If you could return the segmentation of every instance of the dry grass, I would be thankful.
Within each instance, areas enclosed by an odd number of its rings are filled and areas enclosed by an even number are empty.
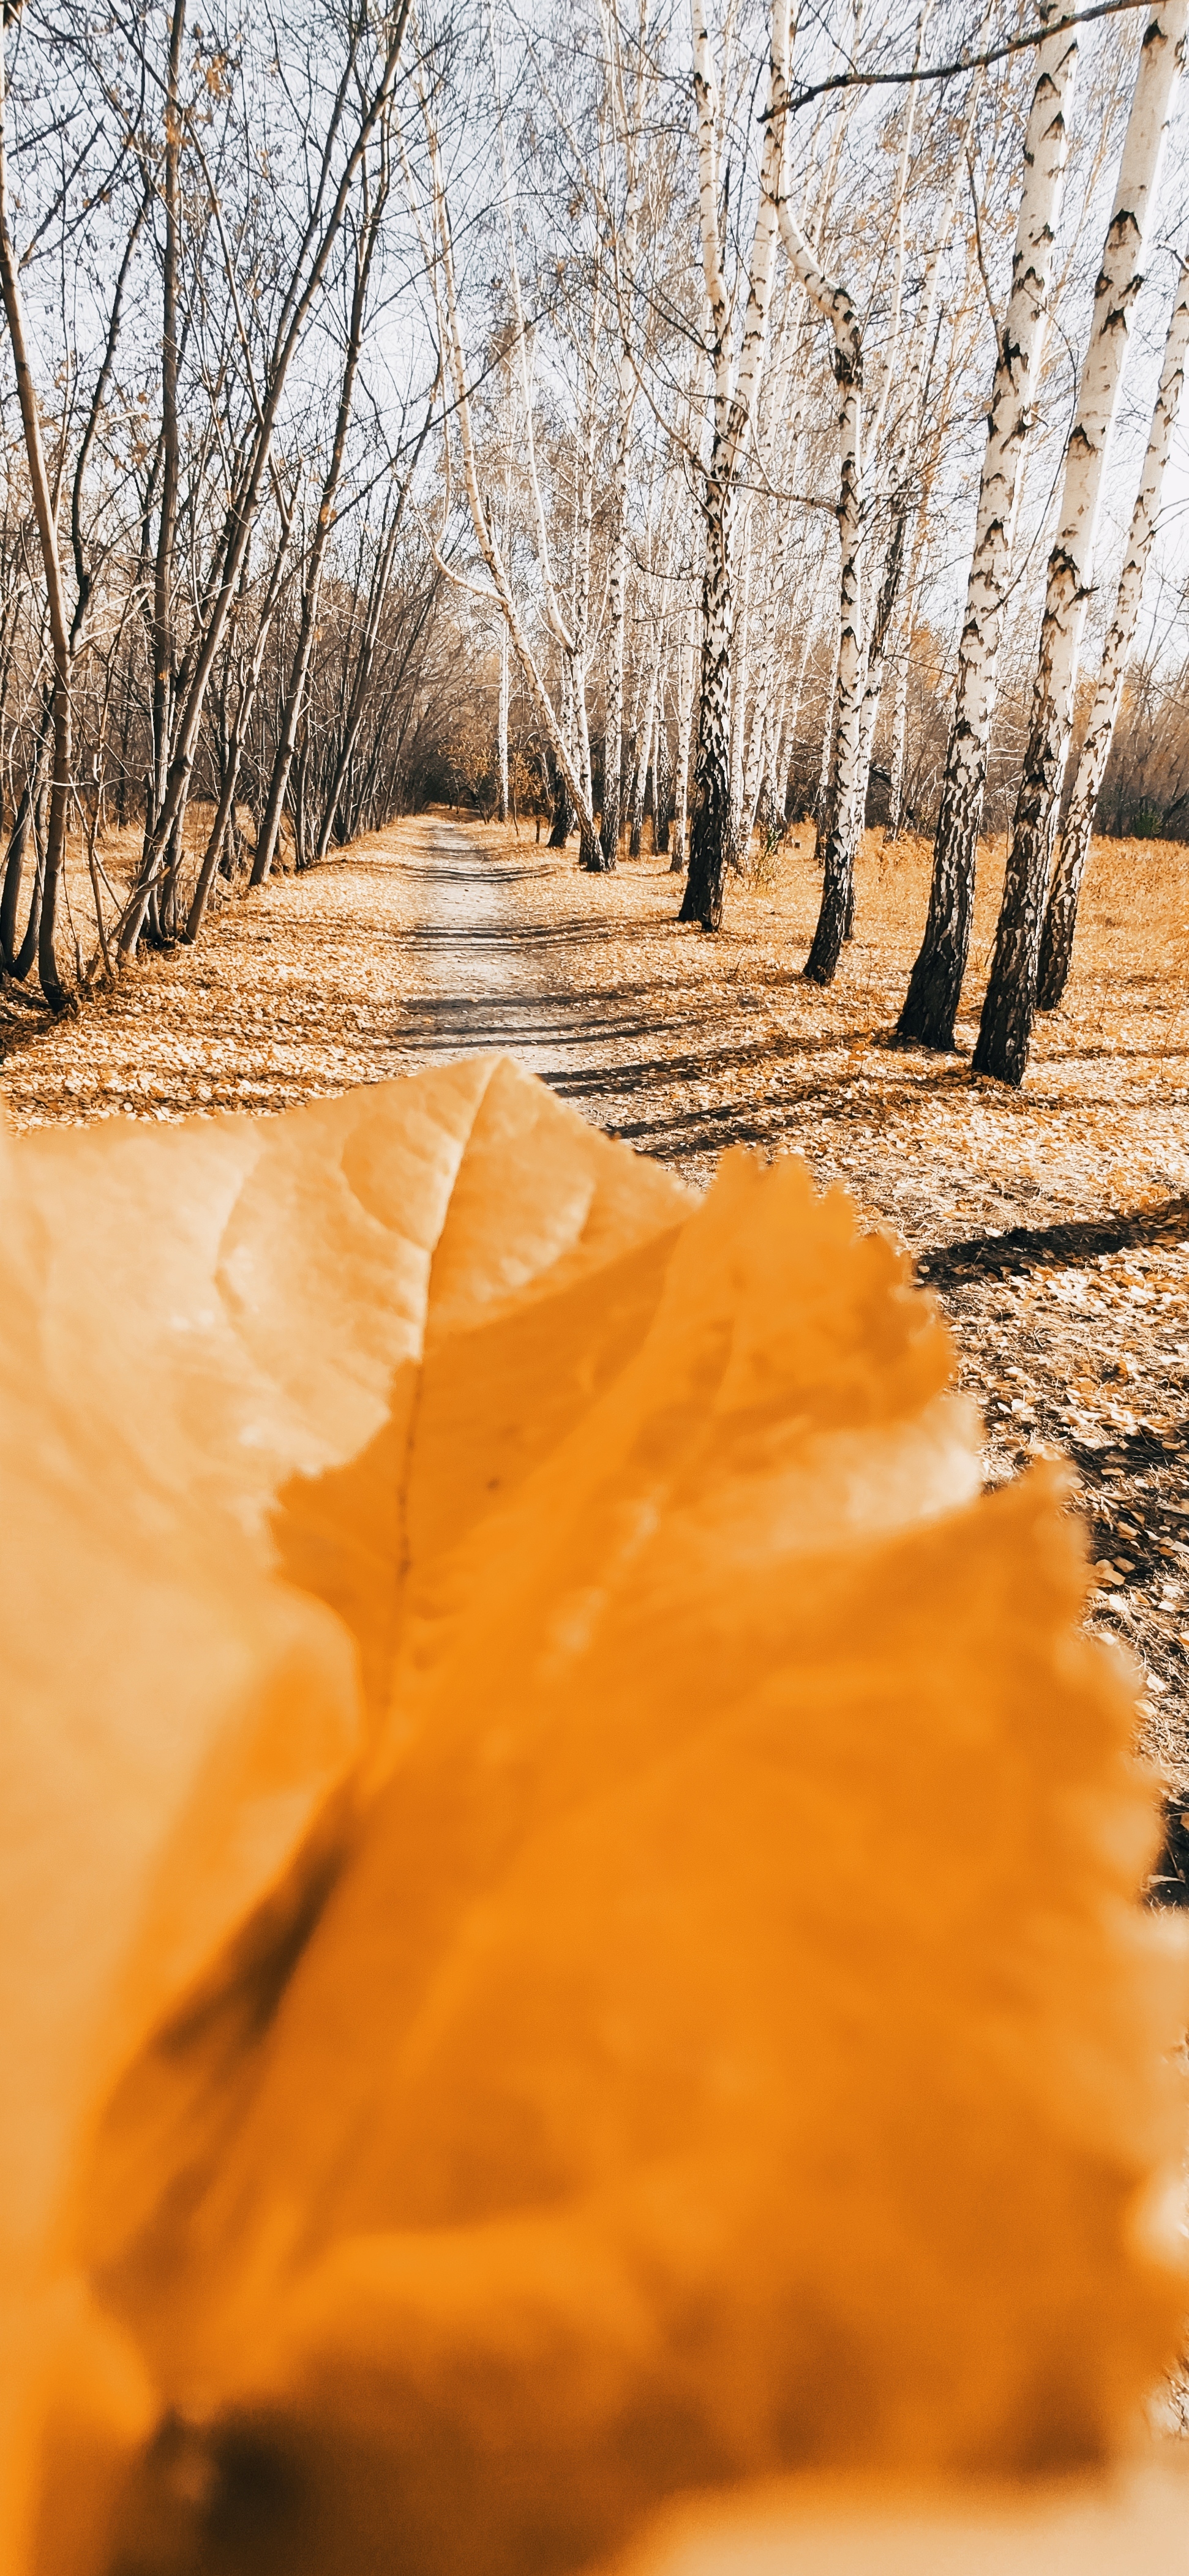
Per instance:
[[[96,890],[91,878],[89,832],[77,826],[67,834],[60,909],[60,951],[63,962],[78,979],[103,977],[96,914]],[[108,818],[94,845],[103,917],[109,940],[139,867],[143,852],[143,822],[135,821],[122,826]],[[204,855],[216,812],[214,804],[197,798],[188,804],[183,829],[183,852],[188,868],[187,899]],[[254,844],[254,821],[248,807],[236,808],[236,819],[249,854]],[[282,827],[282,853],[287,856],[293,846],[287,827]],[[11,987],[4,999],[12,1001]]]

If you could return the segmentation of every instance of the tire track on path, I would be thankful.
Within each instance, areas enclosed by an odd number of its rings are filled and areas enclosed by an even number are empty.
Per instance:
[[[400,860],[400,874],[413,896],[415,918],[403,941],[411,968],[396,1037],[403,1071],[476,1051],[502,1050],[564,1097],[576,1100],[599,1125],[600,1095],[635,1093],[665,1020],[660,1009],[641,1008],[638,995],[610,990],[603,952],[623,942],[624,924],[600,917],[589,904],[558,912],[560,882],[573,876],[573,861],[539,852],[521,859],[487,855],[473,833],[435,818],[420,823],[429,840],[424,855]]]
[[[418,970],[401,1014],[401,1051],[428,1064],[498,1047],[547,1080],[557,1073],[553,1058],[562,1033],[556,1024],[559,995],[541,990],[539,948],[558,945],[541,914],[531,917],[531,888],[560,872],[557,861],[539,858],[520,864],[482,857],[471,834],[435,819],[425,859],[404,862],[404,874],[412,885],[418,915],[406,943]]]

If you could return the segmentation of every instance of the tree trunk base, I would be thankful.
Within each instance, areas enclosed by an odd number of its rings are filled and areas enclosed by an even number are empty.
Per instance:
[[[1036,995],[1037,1011],[1050,1012],[1058,1008],[1063,998],[1071,970],[1077,915],[1077,893],[1055,885],[1050,894],[1042,933]]]
[[[716,811],[696,813],[690,831],[689,858],[685,889],[678,917],[681,923],[699,925],[706,933],[717,934],[722,924],[726,845],[729,822],[725,793],[715,800]]]
[[[1023,1083],[1035,1020],[1038,975],[1057,791],[1052,784],[1050,766],[1034,760],[1032,776],[1026,766],[1011,836],[998,929],[973,1063],[973,1070],[1016,1089]]]
[[[918,1035],[906,1030],[899,1023],[885,1042],[889,1047],[899,1050],[915,1050],[961,1058],[962,1052],[953,1039],[945,1040],[926,1035]]]
[[[846,884],[838,881],[827,867],[819,917],[809,955],[802,970],[802,978],[826,988],[833,981],[848,932],[849,893]]]
[[[927,921],[896,1030],[898,1038],[939,1053],[955,1053],[955,1029],[968,957],[975,891],[978,837],[982,808],[982,786],[965,779],[945,783],[935,836]]]
[[[709,887],[699,902],[690,872],[678,916],[679,923],[698,926],[707,934],[717,934],[721,928],[722,916],[722,888]]]
[[[1026,964],[1015,960],[1016,972],[1006,971],[1001,961],[996,961],[988,988],[971,1069],[978,1075],[987,1076],[1013,1089],[1021,1086],[1027,1069],[1034,1016],[1031,987]]]
[[[993,1079],[1006,1087],[1018,1089],[1022,1086],[1028,1063],[1028,1044],[1013,1044],[1006,1036],[997,1040],[991,1037],[985,1046],[980,1042],[972,1061],[972,1072],[978,1076]]]
[[[598,831],[592,827],[582,831],[580,841],[579,866],[581,870],[591,873],[615,873],[616,863],[614,855],[608,856]]]
[[[955,1053],[955,1025],[963,975],[955,960],[944,959],[923,950],[915,965],[895,1033],[897,1040],[937,1053]]]

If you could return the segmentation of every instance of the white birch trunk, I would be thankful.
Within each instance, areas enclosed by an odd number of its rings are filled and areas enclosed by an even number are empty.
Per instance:
[[[634,382],[629,356],[625,353],[620,362],[616,443],[611,480],[610,504],[612,521],[608,568],[608,639],[604,737],[604,768],[600,839],[606,867],[614,867],[618,850],[622,796],[622,762],[624,719],[624,677],[628,543],[627,522],[628,463]]]
[[[780,218],[780,192],[788,82],[790,0],[772,0],[768,89],[758,209],[749,270],[749,290],[736,367],[733,362],[730,314],[719,239],[718,102],[706,0],[690,0],[697,115],[700,237],[714,367],[712,442],[704,486],[703,637],[688,876],[679,918],[716,932],[721,923],[724,872],[730,845],[730,698],[733,609],[731,573],[731,518],[737,469],[750,435],[764,368]]]
[[[926,544],[933,484],[939,461],[936,448],[925,467],[916,501],[909,573],[893,661],[895,677],[891,737],[888,814],[884,840],[890,847],[898,838],[902,829],[908,736],[908,712],[912,645]],[[919,380],[914,393],[914,418],[919,425],[921,390]],[[951,359],[943,394],[943,413],[948,396],[954,351],[951,346]]]
[[[730,743],[730,831],[727,861],[738,872],[743,868],[746,856],[745,809],[745,755],[747,704],[750,685],[751,571],[751,551],[749,537],[745,542],[741,568],[739,606],[733,662]]]
[[[773,767],[775,745],[770,701],[771,657],[765,652],[760,659],[744,770],[741,847],[746,852],[756,822],[762,788]]]
[[[885,841],[889,846],[896,842],[901,832],[907,745],[908,691],[912,620],[910,603],[902,622],[894,659],[894,688],[891,736],[888,815],[885,830]]]
[[[790,593],[793,556],[793,518],[787,512],[783,534],[774,566],[770,565],[759,615],[759,651],[752,654],[753,705],[743,786],[743,846],[747,847],[759,810],[761,794],[767,776],[772,807],[777,803],[776,771],[787,670],[778,677],[777,650]],[[783,481],[793,485],[800,442],[801,422],[799,414],[794,416],[783,439]],[[783,413],[787,387],[785,372],[774,389],[773,407],[778,420]],[[775,459],[771,472],[775,480],[779,471]]]
[[[835,340],[834,371],[840,394],[838,427],[840,566],[838,645],[832,725],[829,783],[818,827],[818,857],[823,869],[822,901],[814,938],[803,972],[808,979],[826,986],[832,981],[850,924],[855,856],[862,820],[861,719],[866,676],[863,606],[863,516],[862,343],[857,314],[848,290],[825,274],[786,199],[780,207],[781,232],[788,257],[813,305],[831,324]]]
[[[915,85],[908,90],[903,134],[895,184],[894,213],[896,241],[891,304],[883,351],[878,366],[878,392],[868,408],[867,451],[869,465],[875,465],[892,385],[903,309],[903,292],[907,253],[905,210],[918,95]],[[918,15],[914,70],[919,69],[932,0],[922,0]]]
[[[492,592],[502,611],[512,644],[539,709],[542,721],[580,827],[583,851],[590,852],[596,839],[594,820],[564,723],[560,720],[519,611],[505,558],[495,532],[493,515],[485,509],[480,483],[455,280],[448,208],[437,135],[424,89],[419,96],[427,144],[433,194],[433,215],[440,259],[426,259],[434,289],[440,338],[452,387],[467,499],[474,535],[490,579]],[[567,676],[574,643],[560,619],[547,564],[543,567],[552,631],[562,633],[563,674]],[[478,586],[462,579],[434,542],[432,549],[435,566],[445,578],[473,592]],[[530,420],[525,436],[538,506],[539,502]],[[444,294],[437,291],[439,263]]]
[[[1008,306],[999,335],[965,613],[959,649],[956,697],[936,834],[928,920],[898,1025],[899,1036],[942,1051],[951,1049],[970,937],[977,847],[1024,453],[1033,422],[1033,403],[1048,311],[1055,238],[1068,154],[1067,118],[1078,60],[1077,35],[1066,30],[1042,44],[1024,146],[1024,170]],[[1042,0],[1041,21],[1060,14],[1058,0]]]
[[[629,841],[629,853],[632,858],[640,856],[648,767],[652,756],[662,644],[662,631],[658,622],[647,667],[647,678],[638,738],[638,746],[633,778]]]
[[[684,871],[688,820],[688,799],[694,687],[695,643],[683,619],[678,655],[676,738],[676,802],[670,854],[670,873],[679,874]]]
[[[631,342],[631,297],[635,284],[639,204],[634,152],[641,118],[641,65],[637,64],[635,114],[629,117],[624,85],[618,23],[602,0],[599,14],[627,180],[622,243],[616,245],[618,319],[621,344],[618,366],[615,438],[610,485],[610,528],[608,550],[607,641],[602,804],[600,838],[606,868],[616,865],[623,798],[624,679],[628,554],[627,493],[636,379]]]
[[[506,621],[501,633],[499,689],[497,719],[497,813],[500,824],[507,823],[509,806],[509,747],[508,743],[510,654]]]
[[[590,642],[591,559],[598,404],[597,354],[601,337],[602,291],[597,268],[591,322],[591,350],[588,356],[586,417],[576,509],[573,604],[572,610],[573,654],[572,665],[575,747],[583,793],[583,805],[594,816],[593,778],[586,687]],[[606,863],[600,835],[592,830],[583,834],[580,863],[587,871],[604,872]]]
[[[1080,646],[1092,584],[1095,540],[1103,484],[1129,343],[1131,313],[1142,282],[1142,265],[1175,85],[1183,56],[1189,0],[1164,0],[1151,12],[1141,38],[1139,62],[1112,213],[1107,230],[1075,420],[1068,442],[1059,532],[1050,556],[1029,736],[1009,849],[1003,901],[974,1062],[975,1070],[1016,1086],[1025,1072],[1035,1010],[1041,928],[1072,723]]]
[[[833,654],[830,669],[830,680],[824,715],[822,747],[817,790],[813,819],[819,829],[826,812],[830,786],[833,754],[834,716],[838,669],[838,641],[836,631],[833,637]]]
[[[672,641],[669,621],[666,621],[661,659],[654,741],[654,787],[653,848],[656,855],[668,858],[672,828],[673,773],[671,720],[672,686]]]
[[[778,657],[793,589],[793,567],[796,560],[804,571],[804,544],[795,549],[794,538],[804,534],[791,512],[786,512],[784,529],[759,612],[759,651],[753,654],[754,700],[744,784],[743,839],[746,848],[758,818],[770,834],[777,811],[782,809],[780,759],[789,674],[787,660]],[[773,391],[773,414],[779,424],[779,446],[769,470],[771,479],[794,489],[802,444],[803,412],[799,406],[786,417],[786,407],[794,354],[790,347],[789,358]],[[801,659],[803,669],[812,622],[808,600],[801,601],[804,636]],[[761,805],[767,787],[766,809]]]
[[[804,701],[806,676],[818,628],[819,603],[826,566],[824,560],[817,562],[809,575],[805,573],[803,552],[798,588],[802,608],[803,628],[795,675],[790,686],[787,681],[782,697],[775,761],[775,783],[777,806],[783,823],[788,810],[792,784],[792,767],[797,745],[797,730]],[[829,723],[825,728],[825,742],[829,741]]]
[[[782,700],[774,750],[774,789],[776,804],[782,826],[787,815],[791,784],[792,763],[795,756],[797,729],[803,702],[805,679],[813,639],[817,594],[816,581],[810,599],[806,604],[805,628],[797,669],[791,687],[786,684]]]
[[[1189,342],[1189,261],[1184,260],[1179,273],[1149,438],[1109,631],[1047,903],[1038,976],[1037,1007],[1055,1009],[1063,996],[1071,963],[1079,894],[1089,851],[1094,819],[1122,697],[1126,669],[1137,627],[1146,570],[1157,525],[1162,488],[1182,392]]]
[[[572,657],[564,655],[562,659],[560,692],[560,729],[573,765],[569,770],[558,760],[557,790],[554,813],[548,844],[551,848],[564,848],[572,831],[576,807],[570,784],[571,776],[578,775],[578,765],[573,759],[574,728]]]
[[[639,763],[642,752],[641,733],[644,717],[650,659],[636,644],[630,701],[626,709],[625,741],[629,755],[623,776],[622,828],[630,833],[630,818],[634,803]]]
[[[886,650],[904,567],[906,532],[910,516],[914,518],[918,541],[924,514],[923,494],[913,503],[912,488],[918,473],[927,358],[933,351],[942,259],[953,231],[959,189],[967,167],[967,156],[984,76],[980,70],[971,83],[950,185],[924,271],[919,309],[905,352],[901,398],[894,414],[889,475],[892,517],[880,588],[880,605],[873,625],[863,723],[865,742],[864,807],[869,787],[873,744],[886,677]],[[906,253],[905,204],[913,123],[909,117],[897,181],[897,244],[893,320],[881,374],[882,395],[880,417],[866,437],[871,471],[875,468],[878,431],[888,400],[902,300]],[[990,33],[991,12],[985,14],[972,50],[979,51]],[[928,9],[924,7],[918,25],[917,62],[922,52]],[[911,586],[906,631],[911,634]],[[906,685],[907,672],[897,674],[897,686]]]
[[[900,505],[894,512],[879,596],[871,619],[867,653],[867,667],[860,721],[860,754],[863,802],[865,806],[876,725],[878,720],[885,672],[887,640],[902,573],[907,513]]]

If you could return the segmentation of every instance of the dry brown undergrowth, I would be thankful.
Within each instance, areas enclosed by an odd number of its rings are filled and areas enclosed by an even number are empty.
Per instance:
[[[964,1379],[988,1419],[988,1474],[1002,1478],[1040,1446],[1066,1450],[1084,1486],[1099,1577],[1093,1619],[1136,1645],[1148,1669],[1147,1722],[1151,1745],[1189,1801],[1189,1507],[1183,1467],[1189,1452],[1189,966],[1185,948],[1189,847],[1131,842],[1096,845],[1067,1006],[1039,1026],[1031,1071],[1020,1095],[971,1079],[968,1061],[999,891],[1002,847],[985,850],[960,1055],[947,1059],[887,1048],[924,915],[928,846],[867,834],[860,864],[857,936],[827,994],[800,979],[819,892],[808,829],[795,833],[753,884],[733,883],[719,940],[676,926],[678,885],[655,856],[593,880],[522,832],[422,817],[375,837],[307,878],[280,878],[250,903],[229,903],[198,949],[147,961],[78,1020],[26,1034],[7,1056],[2,1086],[17,1122],[273,1109],[478,1046],[504,1045],[595,1120],[699,1183],[732,1139],[803,1152],[821,1181],[839,1179],[898,1228],[939,1290],[957,1331]]]

